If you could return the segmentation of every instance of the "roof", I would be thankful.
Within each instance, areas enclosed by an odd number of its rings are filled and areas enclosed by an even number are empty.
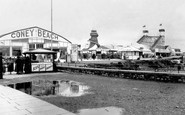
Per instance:
[[[96,50],[98,47],[99,46],[95,45],[90,48],[87,49],[89,50]]]
[[[96,45],[95,43],[90,42],[89,47],[86,49],[89,49]]]
[[[38,28],[43,30],[54,34],[62,38],[68,42],[71,43],[73,43],[66,38],[60,35],[48,30],[35,26],[32,27],[26,28],[13,31],[2,35],[0,35],[0,39],[1,38],[14,32],[25,30],[34,28]]]
[[[98,48],[105,49],[109,49],[109,48],[105,46],[101,46]]]
[[[153,36],[143,35],[137,42],[137,43],[142,44],[149,46],[149,48],[153,49],[158,48],[160,48],[160,45],[162,47],[166,44],[164,44],[165,40],[164,42],[164,36]],[[164,49],[165,49],[165,48],[161,48]]]
[[[140,52],[140,50],[139,49],[132,46],[127,46],[121,49],[123,50],[120,51],[136,51]]]
[[[148,41],[153,42],[157,39],[158,39],[159,36],[153,36],[143,35],[137,42],[137,43],[142,44],[144,42]]]
[[[163,40],[162,42],[163,38],[163,36],[159,36],[158,38],[151,47],[152,49],[158,46],[163,46],[165,44],[162,44]]]
[[[57,52],[53,51],[44,49],[35,49],[35,50],[23,52],[23,54],[55,54]]]
[[[104,46],[99,46],[101,47],[96,48],[96,51],[106,51],[110,50],[110,49]]]
[[[97,38],[91,37],[93,38],[91,38],[87,41],[90,41],[90,44],[88,48],[89,49],[95,46],[99,47],[100,45],[98,42]]]

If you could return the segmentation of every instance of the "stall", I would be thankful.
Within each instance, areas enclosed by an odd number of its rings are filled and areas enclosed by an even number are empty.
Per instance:
[[[34,49],[36,50],[28,51],[27,51],[23,53],[26,57],[27,58],[28,58],[30,62],[30,64],[27,64],[31,66],[27,68],[31,69],[30,70],[30,72],[47,72],[56,71],[56,66],[54,62],[56,52],[44,49]]]

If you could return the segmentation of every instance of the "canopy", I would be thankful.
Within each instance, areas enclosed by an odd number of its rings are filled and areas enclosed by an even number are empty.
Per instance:
[[[28,51],[27,51],[22,54],[55,54],[57,52],[53,51],[44,49],[34,49],[36,50]]]

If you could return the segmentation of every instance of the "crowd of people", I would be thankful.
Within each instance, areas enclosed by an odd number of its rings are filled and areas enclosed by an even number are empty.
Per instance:
[[[16,56],[18,57],[16,58],[10,58],[12,57],[5,59],[4,57],[3,62],[3,72],[6,73],[4,72],[9,72],[11,75],[14,70],[17,74],[30,73],[31,71],[31,62],[29,57]]]

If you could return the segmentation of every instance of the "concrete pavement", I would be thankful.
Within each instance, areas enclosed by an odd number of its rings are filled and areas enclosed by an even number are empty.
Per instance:
[[[12,88],[0,85],[0,104],[1,102],[0,109],[0,115],[75,115],[75,114],[58,107],[49,103],[32,96],[17,90],[13,89]],[[17,75],[16,73],[8,74],[10,73],[5,73],[3,77],[5,79],[10,79],[22,77],[27,77],[36,75],[37,76],[43,74],[54,74],[52,73],[43,73],[31,74],[27,74]]]
[[[0,111],[0,115],[76,115],[74,114],[56,106],[49,103],[41,100],[30,95],[24,93],[20,91],[7,87],[0,85],[0,104],[1,102]]]

